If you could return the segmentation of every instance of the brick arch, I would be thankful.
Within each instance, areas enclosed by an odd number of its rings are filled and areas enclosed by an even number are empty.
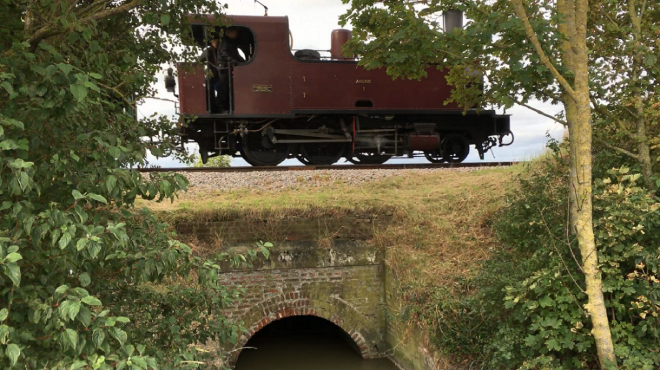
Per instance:
[[[365,339],[361,328],[348,328],[346,321],[359,322],[361,314],[341,300],[334,297],[330,297],[332,307],[336,307],[336,310],[328,310],[314,304],[314,299],[298,293],[289,293],[271,297],[254,306],[239,319],[255,317],[261,317],[248,323],[245,332],[238,339],[228,359],[230,367],[234,366],[244,346],[256,333],[267,325],[275,321],[289,317],[302,316],[314,316],[331,322],[347,333],[354,342],[362,358],[367,359],[379,357],[377,352],[370,347]],[[344,319],[337,314],[341,312],[343,316],[353,316]]]

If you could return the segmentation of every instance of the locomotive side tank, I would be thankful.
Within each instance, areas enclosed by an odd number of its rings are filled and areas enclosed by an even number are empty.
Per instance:
[[[331,164],[343,157],[354,163],[382,163],[394,156],[425,157],[432,162],[462,162],[473,144],[481,156],[495,145],[510,145],[502,142],[503,137],[511,134],[508,115],[498,115],[493,111],[462,110],[455,104],[443,104],[450,96],[452,87],[446,84],[447,70],[431,66],[426,70],[428,77],[421,80],[393,80],[383,69],[365,70],[352,58],[337,54],[337,49],[351,36],[348,30],[333,30],[333,46],[330,58],[321,58],[319,51],[309,50],[292,51],[287,17],[230,16],[225,20],[238,34],[238,47],[245,56],[245,62],[229,64],[229,112],[214,112],[211,103],[212,96],[205,64],[181,63],[177,65],[179,86],[180,112],[187,122],[182,131],[183,141],[194,141],[199,144],[203,162],[212,156],[224,154],[243,157],[251,165],[277,165],[287,158],[298,158],[303,164]],[[209,17],[193,16],[192,33],[199,45],[205,47],[210,34],[224,30],[211,26],[215,20]]]

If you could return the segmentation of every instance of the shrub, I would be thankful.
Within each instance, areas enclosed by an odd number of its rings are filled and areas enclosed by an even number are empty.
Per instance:
[[[507,194],[508,204],[494,217],[493,226],[502,245],[482,267],[478,275],[465,285],[477,288],[476,293],[457,298],[445,295],[436,306],[445,321],[443,326],[465,329],[448,331],[439,329],[434,332],[434,341],[443,352],[457,354],[457,361],[474,361],[489,369],[599,369],[589,320],[584,309],[587,299],[580,267],[581,259],[572,234],[568,228],[567,159],[557,152],[530,164],[518,180],[515,189]],[[617,357],[622,369],[657,369],[660,363],[657,345],[659,339],[660,287],[658,280],[658,264],[660,260],[660,203],[638,183],[639,175],[630,173],[628,168],[623,167],[598,174],[594,189],[594,227],[603,277],[604,291]]]

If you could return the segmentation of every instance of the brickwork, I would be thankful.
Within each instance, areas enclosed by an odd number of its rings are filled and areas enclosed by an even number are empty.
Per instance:
[[[287,220],[261,223],[238,221],[202,223],[184,223],[177,225],[177,230],[184,234],[193,234],[212,243],[217,252],[244,253],[255,246],[253,240],[267,240],[275,243],[268,260],[259,259],[250,266],[235,267],[227,263],[220,264],[223,272],[220,277],[223,284],[232,287],[240,287],[245,290],[240,301],[223,312],[224,316],[242,325],[246,329],[235,344],[226,343],[222,349],[229,354],[228,363],[232,367],[249,339],[268,324],[287,317],[308,315],[323,318],[337,325],[352,339],[354,347],[364,359],[388,357],[401,369],[437,370],[436,355],[428,350],[429,346],[424,333],[397,320],[396,313],[400,311],[402,302],[396,294],[394,277],[385,272],[385,250],[376,248],[367,241],[383,220],[354,220],[347,218],[342,220]]]
[[[240,303],[226,310],[225,316],[242,323],[246,330],[233,348],[224,348],[228,350],[239,349],[258,331],[269,323],[287,317],[301,315],[309,315],[327,319],[343,329],[352,339],[363,358],[373,358],[384,357],[386,347],[385,318],[383,308],[384,287],[383,272],[380,264],[364,266],[351,266],[316,268],[263,270],[259,271],[226,273],[221,276],[224,284],[231,286],[242,286],[246,291]],[[240,354],[240,350],[233,352],[229,361],[232,365]]]

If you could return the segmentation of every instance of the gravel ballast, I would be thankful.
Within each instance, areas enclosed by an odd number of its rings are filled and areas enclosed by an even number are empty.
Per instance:
[[[429,174],[441,171],[466,172],[476,171],[481,168],[473,168],[407,169],[371,169],[349,170],[306,170],[284,171],[226,172],[194,172],[180,173],[187,177],[190,182],[188,194],[192,195],[200,192],[250,189],[271,191],[306,188],[320,188],[337,184],[356,185],[398,176],[411,176],[419,174]]]

